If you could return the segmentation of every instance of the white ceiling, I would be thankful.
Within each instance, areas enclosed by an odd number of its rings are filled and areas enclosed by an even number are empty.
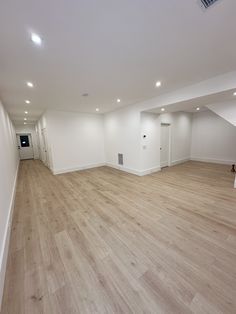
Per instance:
[[[195,98],[187,100],[188,101],[182,101],[174,103],[172,103],[169,105],[165,106],[165,112],[176,112],[180,111],[189,112],[193,112],[191,113],[197,112],[196,108],[200,108],[200,111],[204,111],[209,110],[206,105],[214,104],[218,103],[223,105],[225,103],[231,101],[235,103],[235,97],[234,95],[235,89],[231,89],[233,90],[228,90],[226,91]],[[160,107],[156,108],[154,108],[147,111],[148,112],[160,114],[162,112]]]
[[[236,0],[221,0],[204,12],[195,0],[81,0],[1,0],[0,5],[0,97],[14,121],[23,121],[24,110],[29,110],[29,121],[35,122],[46,108],[87,112],[95,112],[95,108],[99,107],[101,112],[105,112],[168,92],[236,69],[236,43],[235,39],[236,19]],[[43,47],[37,47],[31,43],[29,33],[34,31],[43,37]],[[30,89],[26,86],[25,81],[32,81],[35,85],[35,89]],[[163,81],[160,89],[154,88],[157,80]],[[31,105],[24,105],[25,98],[32,101]],[[89,93],[88,97],[82,97],[82,93]],[[121,98],[121,103],[116,103],[116,98]]]

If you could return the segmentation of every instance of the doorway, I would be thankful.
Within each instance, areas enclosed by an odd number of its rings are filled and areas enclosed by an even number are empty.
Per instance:
[[[46,129],[45,128],[41,130],[42,138],[42,160],[46,167],[47,166],[49,169],[49,163],[48,152],[47,137],[46,133]]]
[[[31,134],[17,134],[17,138],[18,148],[21,161],[22,160],[29,159],[33,159],[34,157],[33,147],[32,142]]]
[[[160,154],[160,164],[161,168],[168,167],[170,164],[170,124],[161,124],[161,129]]]

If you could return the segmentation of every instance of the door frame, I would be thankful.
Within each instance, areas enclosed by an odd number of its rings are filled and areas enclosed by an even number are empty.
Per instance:
[[[168,163],[167,167],[170,167],[171,165],[172,159],[171,161],[172,157],[171,159],[172,154],[172,150],[171,133],[172,129],[171,128],[171,124],[169,123],[164,123],[164,122],[160,124],[160,149],[161,147],[161,134],[162,130],[161,127],[163,126],[167,126],[169,130],[169,141],[168,158]],[[160,169],[164,168],[166,167],[161,167],[161,149],[160,151]]]
[[[32,134],[29,132],[16,132],[17,146],[18,151],[19,155],[20,158],[20,151],[18,143],[18,135],[20,136],[24,135],[22,136],[26,135],[30,137],[30,141],[33,153],[33,159],[35,159],[34,147],[33,143]]]
[[[41,130],[42,144],[43,148],[42,146],[42,152],[44,156],[45,160],[41,159],[45,166],[49,168],[50,170],[50,164],[48,150],[47,133],[47,132],[46,128],[42,128]]]

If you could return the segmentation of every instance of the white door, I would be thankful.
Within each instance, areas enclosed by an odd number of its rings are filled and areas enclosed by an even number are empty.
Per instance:
[[[32,142],[31,135],[29,134],[17,134],[18,149],[19,151],[20,158],[21,160],[28,159],[33,159],[34,157]]]
[[[169,166],[170,142],[170,125],[166,124],[161,124],[161,143],[160,152],[161,168]]]
[[[44,128],[41,133],[42,135],[42,160],[44,164],[48,167],[49,167],[49,163],[47,149],[47,144],[46,133],[46,129]]]

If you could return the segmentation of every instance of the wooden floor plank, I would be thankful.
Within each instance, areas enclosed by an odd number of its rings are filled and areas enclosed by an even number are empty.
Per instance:
[[[184,313],[236,314],[236,194],[233,184],[234,178],[228,166],[195,162],[187,162],[144,177],[139,177],[105,167],[53,176],[47,168],[39,161],[21,161],[18,179],[2,309],[1,314],[66,313]]]

